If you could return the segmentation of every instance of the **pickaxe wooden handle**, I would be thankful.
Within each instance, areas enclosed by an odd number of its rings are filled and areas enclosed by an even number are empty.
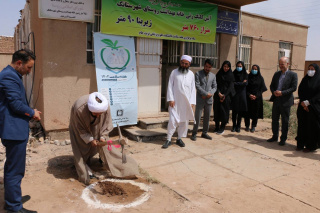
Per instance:
[[[119,135],[119,141],[118,139],[120,146],[121,144],[122,152],[122,163],[127,163],[125,149],[124,150],[124,145],[127,145],[127,140],[124,138],[122,136],[121,130],[119,125],[117,124],[118,131]]]

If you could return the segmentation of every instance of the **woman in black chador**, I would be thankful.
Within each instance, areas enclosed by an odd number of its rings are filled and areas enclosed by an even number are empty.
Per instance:
[[[236,92],[232,99],[232,118],[233,126],[231,131],[234,132],[240,132],[241,122],[242,117],[244,117],[247,110],[246,89],[247,84],[248,76],[244,63],[240,61],[236,63],[236,68],[233,72],[234,78],[235,79],[234,84],[235,92]]]
[[[221,67],[216,76],[217,86],[217,90],[214,95],[214,103],[213,107],[214,113],[215,128],[215,132],[217,132],[217,134],[223,134],[224,132],[225,126],[229,119],[229,113],[231,106],[231,99],[235,92],[234,89],[234,77],[231,68],[231,63],[228,61],[224,61]]]
[[[246,90],[247,94],[247,98],[248,112],[247,110],[245,121],[246,131],[249,131],[250,124],[250,119],[252,119],[252,122],[250,132],[254,132],[259,118],[263,119],[263,100],[262,93],[268,90],[265,84],[264,79],[261,74],[260,71],[260,67],[257,65],[253,65],[249,75],[248,78],[248,84]]]
[[[309,65],[307,74],[302,80],[299,86],[298,91],[299,98],[300,100],[297,111],[298,125],[298,130],[296,139],[297,141],[297,146],[296,150],[300,151],[302,148],[304,152],[308,152],[316,150],[318,148],[320,140],[320,73],[319,66],[316,64]]]

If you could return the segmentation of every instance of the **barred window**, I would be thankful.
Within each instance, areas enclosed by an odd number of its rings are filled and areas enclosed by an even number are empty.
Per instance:
[[[251,69],[251,51],[252,39],[251,37],[243,36],[241,40],[240,47],[240,60],[244,62],[246,69],[249,70]]]
[[[96,32],[100,32],[101,13],[101,0],[95,0],[95,6],[94,23],[87,23],[87,50],[86,48],[87,54],[87,63],[89,64],[93,64],[94,62],[94,50],[93,45],[94,47],[93,38],[93,33]]]
[[[214,63],[213,68],[218,68],[218,48],[219,34],[216,34],[215,42],[214,44],[200,43],[188,42],[184,42],[184,54],[186,54],[192,56],[192,62],[191,66],[194,67],[199,67],[203,66],[205,60],[208,59],[212,59]]]

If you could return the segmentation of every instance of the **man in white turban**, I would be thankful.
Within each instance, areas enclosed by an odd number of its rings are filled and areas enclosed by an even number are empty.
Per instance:
[[[187,136],[189,120],[194,120],[194,113],[193,109],[196,103],[196,97],[195,78],[193,72],[189,69],[192,59],[189,55],[182,55],[179,68],[173,70],[170,76],[168,85],[167,94],[167,100],[169,103],[169,121],[167,129],[167,140],[161,148],[167,149],[171,144],[171,140],[172,136],[177,128],[178,134],[176,144],[183,148],[185,145],[181,138]]]
[[[105,146],[105,142],[102,146],[98,143],[108,141],[109,137],[109,134],[113,128],[112,120],[111,116],[109,103],[105,96],[95,91],[94,93],[80,97],[73,105],[71,110],[69,130],[71,143],[75,161],[75,165],[80,181],[86,184],[90,184],[90,178],[94,177],[93,171],[90,168],[90,159],[99,152],[100,156],[103,154],[107,162],[103,162],[106,169],[107,169],[107,177],[128,178],[133,178],[139,173],[137,163],[131,158],[127,156],[127,162],[122,164],[122,155],[118,149],[111,145]]]

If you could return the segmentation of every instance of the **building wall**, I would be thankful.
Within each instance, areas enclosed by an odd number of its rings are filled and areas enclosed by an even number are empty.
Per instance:
[[[95,66],[86,62],[86,34],[87,24],[82,22],[78,22],[44,19],[38,17],[38,1],[30,1],[31,28],[35,36],[35,50],[37,58],[36,62],[34,87],[33,92],[33,106],[43,112],[42,117],[42,124],[46,131],[63,130],[68,128],[70,112],[73,102],[81,96],[97,90],[96,81]],[[289,23],[244,13],[242,17],[243,29],[243,34],[253,38],[252,45],[252,63],[256,63],[260,65],[262,73],[265,79],[267,87],[269,87],[273,74],[276,70],[277,64],[279,45],[279,40],[293,42],[292,59],[294,67],[299,75],[299,81],[303,75],[307,33],[308,28],[304,26],[289,24]],[[150,76],[147,68],[141,67],[138,72],[139,98],[139,114],[151,112],[154,113],[160,108],[158,103],[148,106],[142,103],[149,99],[147,97],[158,91],[160,97],[161,87],[161,81],[154,79],[150,80]],[[238,37],[226,34],[220,34],[219,49],[219,69],[224,60],[230,60],[233,70],[238,59],[237,53]],[[170,74],[171,70],[177,67],[167,67],[167,78]],[[195,72],[203,68],[201,67],[197,68],[190,67]],[[266,92],[264,96],[270,96],[270,92]],[[215,74],[218,69],[213,70]],[[153,73],[158,73],[158,69]],[[158,85],[149,85],[158,83]]]
[[[97,90],[96,83],[95,66],[86,63],[86,23],[68,21],[44,19],[38,18],[38,6],[37,1],[30,1],[30,7],[32,15],[31,27],[34,32],[35,36],[36,56],[37,54],[34,95],[40,93],[33,100],[38,99],[35,107],[39,108],[43,112],[42,117],[42,124],[46,131],[64,129],[68,128],[71,108],[74,102],[81,96]]]
[[[247,13],[242,13],[242,21],[243,35],[245,36],[252,37],[252,47],[251,63],[259,65],[267,87],[269,88],[273,75],[277,70],[278,59],[279,43],[280,41],[291,42],[293,43],[291,59],[291,70],[295,71],[298,75],[298,81],[300,82],[304,75],[304,71],[307,39],[308,27],[283,21],[255,15]],[[265,98],[271,96],[270,90],[263,94]],[[293,94],[297,97],[297,91]]]
[[[0,73],[7,65],[11,64],[12,56],[12,54],[0,54]]]

